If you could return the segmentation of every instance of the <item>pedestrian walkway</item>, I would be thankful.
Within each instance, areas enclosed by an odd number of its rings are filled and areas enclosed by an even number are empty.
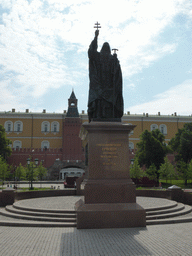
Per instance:
[[[34,228],[12,227],[0,227],[0,256],[11,256],[15,255],[22,256],[122,256],[120,255],[126,256],[130,255],[134,256],[139,255],[182,256],[192,256],[192,223],[182,224],[150,226],[146,228],[105,229],[79,230],[75,228]]]
[[[147,226],[146,228],[133,228],[111,229],[84,229],[79,230],[73,227],[58,227],[51,228],[39,227],[28,227],[0,226],[0,256],[11,256],[15,255],[22,256],[49,256],[97,256],[145,255],[181,256],[192,255],[192,222],[188,223],[156,225]],[[22,207],[33,207],[41,209],[66,209],[73,210],[75,202],[79,200],[82,196],[69,196],[65,197],[54,197],[23,200],[16,202]],[[166,199],[150,198],[138,197],[136,202],[148,209],[155,207],[170,206],[173,202]],[[0,216],[0,221],[9,217]]]

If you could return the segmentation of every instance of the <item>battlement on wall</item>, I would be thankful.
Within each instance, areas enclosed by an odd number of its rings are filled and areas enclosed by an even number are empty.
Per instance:
[[[45,149],[44,147],[44,149],[40,148],[33,148],[35,149],[29,148],[16,148],[18,149],[12,148],[12,154],[17,153],[29,153],[34,154],[39,152],[40,154],[40,152],[43,153],[60,153],[62,152],[62,148],[49,148]]]

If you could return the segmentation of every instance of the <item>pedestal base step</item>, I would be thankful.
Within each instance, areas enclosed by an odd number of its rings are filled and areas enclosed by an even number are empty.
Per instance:
[[[146,215],[145,211],[138,203],[134,203],[100,204],[86,204],[80,199],[75,206],[77,214],[77,229],[106,228],[115,228],[138,227],[146,227]]]

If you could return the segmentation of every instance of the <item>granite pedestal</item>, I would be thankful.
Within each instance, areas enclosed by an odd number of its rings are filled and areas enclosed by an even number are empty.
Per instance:
[[[88,157],[89,173],[87,182],[84,189],[84,201],[81,200],[76,203],[77,219],[77,228],[111,228],[134,227],[142,227],[146,226],[145,210],[136,203],[136,190],[135,185],[132,181],[129,174],[129,139],[128,135],[135,126],[124,124],[120,122],[93,122],[82,124],[88,133]]]

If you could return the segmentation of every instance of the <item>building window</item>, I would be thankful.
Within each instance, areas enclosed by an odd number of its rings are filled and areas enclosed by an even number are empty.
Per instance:
[[[50,144],[49,146],[49,141],[42,141],[41,143],[41,147],[42,149],[46,149],[49,148]]]
[[[10,132],[11,130],[11,124],[9,123],[8,122],[7,129],[8,127],[7,131]]]
[[[4,125],[5,131],[8,132],[12,132],[13,130],[13,123],[10,121],[6,121]]]
[[[22,148],[22,142],[20,141],[14,141],[13,143],[13,147],[14,149],[18,149]]]
[[[44,132],[48,132],[48,125],[46,123],[44,126]]]
[[[16,121],[14,124],[14,131],[17,132],[22,132],[23,128],[23,123],[20,121]]]
[[[16,128],[19,133],[21,130],[21,126],[19,122],[17,125],[17,128]]]
[[[56,122],[52,122],[51,125],[51,131],[55,133],[55,132],[59,132],[59,123],[55,121]]]
[[[165,124],[161,124],[159,127],[160,132],[165,135],[167,135],[167,126]]]
[[[133,142],[129,142],[129,150],[133,150],[134,148],[134,143]]]
[[[156,124],[152,124],[151,127],[151,131],[158,129],[158,125]]]
[[[42,121],[41,127],[41,131],[46,133],[50,131],[50,123],[48,121],[44,121],[43,123]]]

